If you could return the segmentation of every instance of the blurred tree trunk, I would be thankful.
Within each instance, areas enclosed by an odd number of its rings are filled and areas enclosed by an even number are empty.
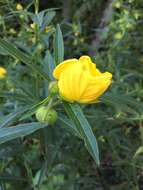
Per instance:
[[[102,35],[105,30],[107,26],[107,25],[111,19],[112,18],[113,10],[112,4],[114,0],[108,0],[108,1],[103,12],[100,22],[98,29],[98,31],[96,32],[94,37],[93,38],[92,43],[91,41],[90,55],[95,56],[95,55],[98,50],[100,46],[100,44],[102,41]]]
[[[64,20],[66,21],[70,21],[71,20],[72,6],[72,0],[63,0],[63,5],[62,9],[63,13],[62,12]]]

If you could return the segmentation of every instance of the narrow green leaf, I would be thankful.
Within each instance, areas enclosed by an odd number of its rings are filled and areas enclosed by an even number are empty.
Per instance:
[[[43,23],[44,27],[49,25],[53,19],[55,17],[56,13],[55,11],[50,11],[48,12],[47,12],[44,18],[44,19]]]
[[[28,118],[34,114],[36,110],[36,108],[37,110],[39,106],[40,107],[43,103],[43,105],[48,102],[50,97],[48,95],[48,97],[41,101],[33,105],[31,105],[31,106],[27,112],[23,114],[24,115],[20,118],[20,122],[21,121]]]
[[[24,63],[29,67],[40,75],[42,76],[40,77],[46,78],[44,79],[50,80],[48,75],[38,66],[34,64],[33,66],[32,61],[30,57],[26,54],[21,51],[9,42],[5,40],[0,38],[0,47],[1,47],[5,50],[12,56],[13,56],[13,57],[18,59]]]
[[[59,118],[58,118],[60,123],[66,125],[66,129],[74,135],[77,136],[82,139],[82,138],[76,127],[76,125],[69,119],[64,115],[63,114],[59,114]]]
[[[64,57],[64,46],[62,33],[60,28],[59,23],[56,28],[54,42],[54,53],[55,61],[56,65],[57,65],[63,61]]]
[[[23,137],[32,133],[39,129],[46,127],[46,125],[36,122],[31,123],[21,124],[11,127],[5,128],[1,128],[0,131],[0,144],[1,144],[8,141],[21,137]]]
[[[48,160],[46,160],[43,165],[40,171],[39,176],[37,183],[36,182],[37,187],[40,187],[43,182],[45,179],[47,170]]]
[[[142,154],[143,154],[143,146],[140,146],[136,151],[133,157],[134,160],[136,160],[139,155]]]
[[[52,74],[55,66],[54,59],[52,55],[49,50],[46,52],[46,54],[44,60],[44,69],[50,78],[52,81],[53,79],[53,75]]]
[[[74,123],[77,129],[81,136],[84,140],[86,147],[99,167],[100,163],[99,158],[99,154],[97,142],[95,137],[92,131],[91,127],[88,122],[83,113],[79,105],[74,103],[75,104],[64,102],[63,101],[64,107],[67,113],[70,118]]]
[[[19,109],[5,116],[1,116],[0,119],[0,128],[4,127],[8,127],[10,125],[19,117],[26,111],[28,110],[28,107],[21,109]]]
[[[100,100],[105,103],[115,107],[117,110],[121,110],[121,111],[133,114],[136,114],[137,112],[142,113],[143,107],[143,105],[134,98],[133,98],[130,96],[126,94],[127,95],[117,94],[111,93],[107,93],[101,97]]]
[[[25,177],[25,179],[21,177],[14,176],[10,175],[6,175],[2,176],[2,174],[0,177],[0,181],[6,182],[9,181],[20,181],[27,182],[28,181]],[[2,190],[4,189],[0,189],[1,190]],[[5,188],[4,190],[6,190]]]

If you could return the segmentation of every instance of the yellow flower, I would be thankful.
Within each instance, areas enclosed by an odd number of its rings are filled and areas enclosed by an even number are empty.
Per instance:
[[[81,56],[79,60],[77,59],[71,59],[64,61],[60,64],[54,69],[53,74],[54,78],[58,80],[58,84],[59,90],[60,95],[66,100],[73,102],[75,101],[81,103],[92,103],[96,101],[107,89],[109,86],[111,82],[112,76],[112,74],[108,72],[102,73],[96,68],[96,64],[94,64],[91,60],[89,56]]]
[[[7,73],[6,69],[5,69],[2,67],[0,67],[0,79],[4,78]]]
[[[16,8],[16,9],[20,11],[21,10],[23,10],[23,6],[19,3],[17,3]]]

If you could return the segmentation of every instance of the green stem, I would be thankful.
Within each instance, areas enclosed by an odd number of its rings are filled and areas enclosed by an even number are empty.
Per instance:
[[[102,186],[103,190],[110,190],[110,189],[107,184],[105,180],[101,169],[99,168],[95,169],[97,170],[98,176],[100,180],[100,182]]]
[[[39,10],[39,0],[35,0],[35,14],[38,14]]]
[[[137,173],[135,164],[134,162],[132,168],[133,166],[133,173],[134,179],[133,177],[134,181],[134,182],[136,186],[136,190],[139,190],[139,186],[137,177]]]
[[[141,142],[143,146],[143,126],[141,122],[139,124],[140,136]]]
[[[48,103],[47,108],[48,109],[50,109],[52,107],[53,103],[53,98],[51,97]]]
[[[52,106],[54,107],[60,104],[61,104],[61,100],[56,100],[58,101],[54,102]]]
[[[35,83],[36,95],[38,98],[39,94],[38,90],[39,86],[39,82],[38,77],[36,72],[35,74],[35,79],[36,77]],[[39,27],[36,22],[35,32],[34,30],[35,34],[36,44],[38,44],[39,38]],[[38,15],[39,9],[39,0],[35,0],[35,14]],[[37,64],[38,61],[36,60],[39,60],[39,56],[38,52],[36,52],[35,57],[35,63]]]

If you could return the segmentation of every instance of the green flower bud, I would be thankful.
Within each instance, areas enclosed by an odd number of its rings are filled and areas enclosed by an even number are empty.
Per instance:
[[[49,91],[51,95],[56,95],[58,93],[59,89],[58,90],[58,85],[57,81],[53,81],[49,83]]]
[[[119,2],[117,2],[113,4],[114,7],[119,9],[121,7],[121,3]]]
[[[25,17],[24,14],[20,14],[19,16],[21,20],[22,18],[22,21]]]
[[[51,109],[47,109],[47,107],[43,106],[41,106],[36,112],[36,118],[39,122],[52,125],[56,122],[58,115],[57,117],[57,112],[54,110],[50,108]]]
[[[44,49],[44,48],[43,44],[39,43],[37,46],[37,49],[39,53],[43,51]]]
[[[122,39],[123,35],[121,32],[117,32],[114,36],[114,38],[118,40]]]

